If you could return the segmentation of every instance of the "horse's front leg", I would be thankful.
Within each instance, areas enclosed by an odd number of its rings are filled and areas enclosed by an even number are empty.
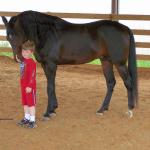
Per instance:
[[[49,63],[45,65],[42,65],[43,68],[47,78],[47,86],[48,102],[47,109],[44,115],[45,120],[46,119],[51,117],[56,114],[55,111],[56,108],[58,107],[57,100],[55,92],[55,79],[56,75],[57,65],[56,65],[53,63]]]

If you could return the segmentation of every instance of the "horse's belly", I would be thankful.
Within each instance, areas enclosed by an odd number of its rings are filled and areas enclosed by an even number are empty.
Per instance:
[[[87,63],[95,59],[100,57],[101,55],[100,49],[99,51],[94,51],[90,49],[86,49],[84,50],[76,51],[65,53],[66,54],[62,55],[60,61],[61,59],[61,63],[72,64],[80,64]]]

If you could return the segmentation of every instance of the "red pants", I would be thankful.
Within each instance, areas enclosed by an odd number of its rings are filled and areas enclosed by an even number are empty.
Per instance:
[[[31,89],[33,90],[29,93],[26,93],[25,89],[27,89],[22,87],[21,89],[22,97],[22,105],[26,105],[30,107],[33,106],[37,105],[36,104],[36,90],[35,89]]]

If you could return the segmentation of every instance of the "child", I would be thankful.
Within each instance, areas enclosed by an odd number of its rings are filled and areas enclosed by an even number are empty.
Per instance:
[[[28,41],[22,45],[22,52],[23,60],[24,61],[20,62],[20,82],[21,88],[22,100],[22,104],[24,108],[24,117],[19,123],[18,121],[18,125],[22,126],[26,125],[25,126],[29,128],[33,128],[37,127],[35,120],[35,113],[36,95],[36,65],[35,61],[31,58],[31,56],[33,52],[34,46],[32,42]],[[16,59],[19,61],[19,60],[17,57]]]

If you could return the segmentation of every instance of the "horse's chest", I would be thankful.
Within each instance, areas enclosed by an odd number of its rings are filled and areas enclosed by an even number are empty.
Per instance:
[[[37,61],[39,62],[43,62],[44,58],[43,56],[36,52],[35,51],[34,55]]]

